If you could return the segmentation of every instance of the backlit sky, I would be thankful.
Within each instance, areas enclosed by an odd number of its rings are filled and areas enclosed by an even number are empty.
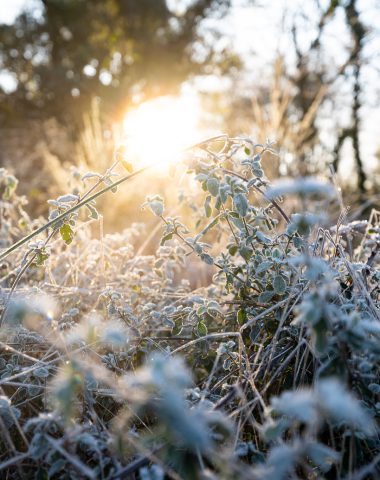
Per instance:
[[[293,59],[289,53],[292,49],[289,36],[289,32],[294,20],[294,13],[303,11],[311,18],[316,18],[313,12],[315,2],[311,0],[255,0],[254,7],[247,5],[247,0],[233,0],[234,6],[228,18],[223,20],[221,27],[225,35],[225,41],[231,42],[235,50],[244,57],[250,83],[259,82],[260,78],[265,78],[265,73],[270,73],[270,63],[279,52],[284,53],[290,65]],[[368,36],[365,53],[367,57],[376,58],[378,66],[377,72],[373,66],[365,68],[363,74],[366,78],[364,95],[366,105],[361,112],[363,120],[362,147],[367,166],[375,166],[378,162],[375,156],[376,150],[380,148],[380,111],[379,106],[380,92],[379,83],[380,69],[380,0],[360,0],[359,6],[363,13],[362,18],[373,29]],[[344,20],[338,16],[329,25],[326,31],[327,47],[332,65],[339,65],[345,61],[345,43],[348,38],[344,29]],[[36,12],[41,8],[39,0],[0,0],[0,22],[11,23],[20,11],[25,7]],[[300,25],[301,43],[307,44],[313,34],[312,28],[306,24]],[[13,81],[4,72],[0,72],[0,83],[4,86],[12,86]],[[170,0],[171,5],[179,4],[185,0]],[[328,125],[329,119],[325,118],[327,130],[333,126]],[[328,0],[321,0],[321,4],[326,4]],[[343,107],[341,115],[346,115]],[[377,64],[372,59],[372,65]],[[260,72],[259,77],[256,72]]]

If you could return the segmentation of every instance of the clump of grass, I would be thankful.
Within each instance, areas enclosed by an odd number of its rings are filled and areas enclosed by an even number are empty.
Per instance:
[[[23,214],[21,198],[3,182],[3,239],[2,314],[0,372],[0,471],[9,478],[128,478],[221,479],[376,478],[380,459],[378,431],[379,401],[379,214],[375,211],[367,222],[345,223],[345,209],[335,223],[327,216],[332,207],[342,209],[341,200],[330,183],[316,179],[297,178],[269,185],[262,164],[267,152],[274,154],[271,145],[256,144],[249,139],[221,137],[201,143],[185,155],[188,171],[201,187],[191,199],[194,215],[188,225],[172,215],[164,199],[152,192],[145,204],[162,223],[162,239],[155,255],[137,255],[134,246],[136,239],[149,235],[142,224],[100,239],[91,236],[91,223],[99,221],[94,200],[132,177],[114,178],[112,166],[104,175],[92,171],[82,180],[95,182],[82,191],[71,192],[51,202],[50,221],[35,225]],[[214,275],[209,285],[193,291],[185,274],[188,256],[197,257]],[[83,221],[74,213],[85,207],[90,218]],[[181,193],[182,202],[190,199]]]

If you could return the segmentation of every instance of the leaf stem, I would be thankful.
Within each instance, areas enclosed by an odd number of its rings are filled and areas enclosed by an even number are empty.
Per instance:
[[[109,191],[153,166],[155,164],[150,164],[130,174],[123,176],[111,184],[79,202],[58,216],[31,233],[18,241],[0,254],[0,262],[20,247],[30,241],[36,236],[42,233],[51,227],[55,227],[59,222],[63,220],[69,215]]]
[[[23,238],[18,241],[0,254],[0,261],[4,260],[7,257],[13,252],[31,240],[36,236],[45,231],[49,228],[54,226],[69,215],[109,191],[130,179],[151,168],[157,163],[154,162],[120,178],[110,185],[107,186],[95,193],[85,198],[58,216]],[[201,142],[190,146],[183,149],[184,152],[197,148],[202,148],[203,146],[228,137],[224,134],[212,137]]]

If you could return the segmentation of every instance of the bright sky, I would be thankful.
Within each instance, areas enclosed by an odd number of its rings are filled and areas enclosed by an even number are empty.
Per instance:
[[[226,34],[233,39],[234,46],[242,53],[255,53],[254,57],[246,65],[253,73],[253,81],[261,81],[253,72],[259,72],[259,77],[266,79],[262,72],[268,73],[270,62],[278,52],[283,53],[290,64],[293,59],[289,53],[294,51],[289,36],[294,20],[294,12],[305,12],[309,18],[319,18],[313,13],[315,2],[300,0],[256,0],[256,5],[262,4],[262,8],[242,7],[236,8],[226,26]],[[363,13],[362,19],[371,28],[367,38],[365,53],[366,58],[371,57],[371,66],[364,66],[362,74],[365,79],[363,95],[366,105],[361,110],[362,125],[361,142],[361,149],[367,166],[371,168],[378,167],[379,161],[376,155],[380,148],[380,48],[380,5],[379,0],[359,0],[359,8]],[[326,28],[325,36],[331,65],[341,65],[347,57],[345,43],[348,39],[342,16],[337,16]],[[343,107],[340,112],[327,112],[322,131],[323,140],[329,142],[330,132],[334,127],[333,115],[347,116],[348,110]],[[312,30],[307,24],[299,25],[302,32],[300,44],[314,37]],[[352,162],[351,150],[343,153],[347,159],[342,174],[348,180],[352,175],[348,164]],[[325,0],[320,0],[322,5],[329,3]],[[245,0],[234,0],[239,4]],[[345,103],[341,92],[342,104]]]
[[[26,7],[30,8],[33,3],[38,3],[33,0],[0,0],[0,21],[3,23],[12,23],[17,15]]]
[[[281,32],[289,32],[294,21],[294,13],[304,11],[309,18],[317,18],[313,13],[315,2],[302,0],[255,0],[254,7],[247,5],[247,0],[233,0],[235,6],[228,18],[223,20],[222,27],[227,39],[230,39],[234,48],[246,58],[246,66],[251,76],[251,83],[260,81],[260,77],[265,79],[265,73],[270,74],[270,63],[278,52],[284,53],[290,64],[293,60],[289,53],[292,49],[290,43],[289,34],[281,34]],[[380,146],[380,111],[378,107],[380,98],[379,81],[380,70],[365,67],[363,73],[366,79],[364,96],[368,106],[362,109],[363,127],[362,139],[363,151],[367,165],[373,166],[377,164],[376,151]],[[369,35],[366,46],[366,54],[378,59],[380,64],[379,36],[380,32],[380,17],[379,0],[359,0],[359,6],[363,12],[363,18],[366,23],[372,26],[373,30]],[[346,56],[344,45],[346,33],[343,28],[344,23],[343,19],[338,17],[327,28],[328,51],[330,56],[329,60],[332,65],[340,65],[344,60]],[[40,0],[0,0],[0,22],[11,23],[22,9],[26,8],[37,13],[40,8]],[[308,24],[298,25],[302,31],[301,44],[312,38],[312,30]],[[11,89],[15,81],[6,74],[0,71],[0,84]],[[170,0],[173,5],[192,0]],[[328,0],[321,0],[321,4],[326,4]],[[341,115],[346,115],[343,107]]]

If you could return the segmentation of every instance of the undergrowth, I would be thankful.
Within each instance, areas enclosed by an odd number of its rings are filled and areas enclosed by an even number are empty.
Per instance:
[[[121,162],[130,169],[119,151],[114,164],[106,173],[86,172],[71,192],[51,201],[49,223],[30,219],[24,210],[26,200],[17,195],[17,180],[3,169],[0,173],[1,290],[0,371],[0,477],[10,479],[28,478],[49,479],[233,479],[358,479],[379,478],[380,457],[378,427],[380,383],[379,378],[380,329],[379,292],[379,214],[374,211],[368,221],[347,222],[342,200],[332,184],[313,178],[286,179],[269,186],[263,171],[266,151],[274,154],[270,145],[257,145],[250,140],[222,137],[201,143],[184,154],[183,161],[200,186],[195,196],[181,193],[179,201],[189,204],[193,213],[187,225],[170,214],[170,205],[152,191],[145,204],[162,224],[162,239],[155,255],[144,255],[141,246],[151,236],[143,225],[136,224],[121,233],[97,236],[93,225],[101,222],[94,197],[109,193],[134,175],[116,178],[113,167]],[[214,275],[210,284],[193,291],[186,273],[192,256]],[[341,210],[338,220],[327,216],[333,210]]]

